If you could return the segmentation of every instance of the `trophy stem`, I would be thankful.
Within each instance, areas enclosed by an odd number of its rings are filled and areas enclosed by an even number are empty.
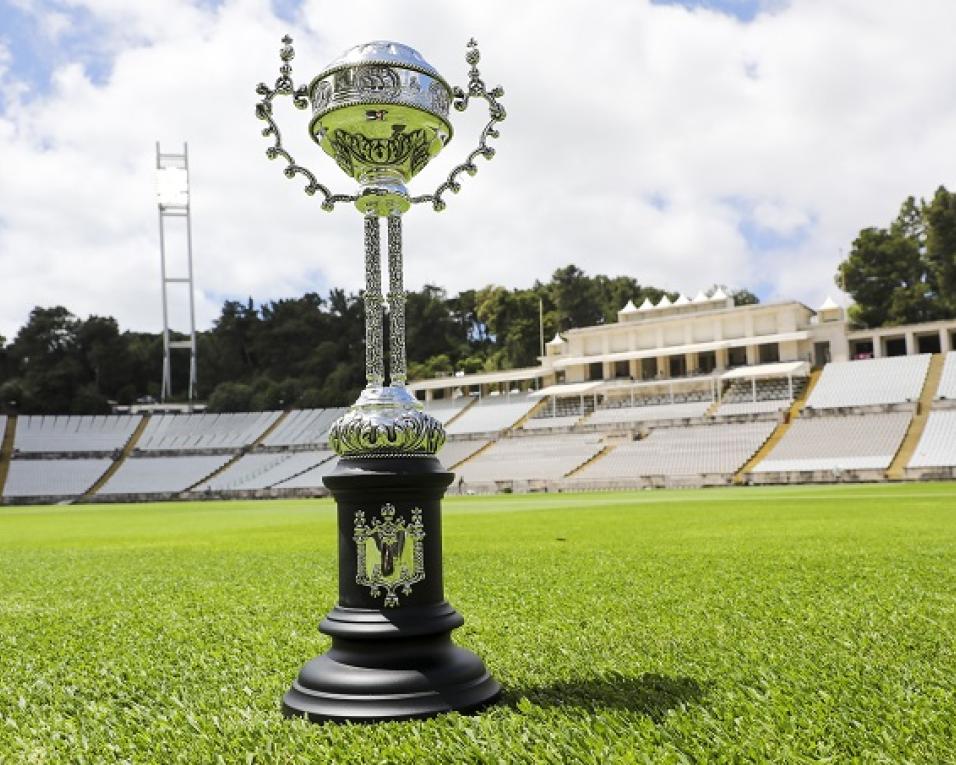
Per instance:
[[[406,294],[403,287],[402,221],[400,213],[394,212],[387,217],[389,286],[388,301],[390,317],[390,386],[404,387],[407,377],[405,313]]]
[[[378,217],[373,213],[369,213],[364,216],[365,235],[365,255],[366,289],[364,297],[366,320],[366,379],[368,388],[382,387],[384,381],[383,334],[383,299],[381,289],[380,227]]]

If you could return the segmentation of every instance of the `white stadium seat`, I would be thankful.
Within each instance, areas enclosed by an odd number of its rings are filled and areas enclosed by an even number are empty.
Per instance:
[[[758,414],[772,412],[778,412],[789,407],[791,403],[789,400],[766,400],[764,401],[754,401],[723,403],[720,405],[716,412],[717,417],[747,414]]]
[[[324,489],[324,484],[322,478],[333,471],[337,465],[338,459],[331,458],[326,461],[319,464],[299,474],[285,480],[275,485],[275,488],[288,489]]]
[[[775,422],[759,421],[737,424],[722,424],[659,428],[654,430],[644,439],[627,442],[617,446],[605,456],[586,466],[575,478],[609,480],[648,476],[731,475],[741,468],[774,431]]]
[[[461,396],[454,399],[446,399],[434,400],[425,404],[425,411],[440,422],[444,424],[457,415],[473,399],[468,396]]]
[[[956,400],[956,351],[951,351],[946,354],[941,377],[935,396],[936,399]]]
[[[930,412],[923,433],[915,451],[908,465],[912,468],[925,467],[949,467],[956,466],[956,408]]]
[[[538,403],[538,399],[530,397],[524,393],[490,397],[483,399],[471,407],[445,429],[449,436],[455,435],[489,433],[500,431],[510,427],[528,413],[532,407]]]
[[[575,414],[564,416],[546,416],[530,418],[522,425],[522,429],[527,430],[534,430],[570,427],[574,425],[581,419],[580,415]]]
[[[142,418],[137,415],[75,415],[53,416],[18,416],[13,450],[22,453],[55,453],[110,452],[124,448]]]
[[[82,459],[15,459],[11,460],[6,483],[4,487],[3,497],[77,496],[83,494],[103,475],[112,463],[109,458]]]
[[[268,488],[333,458],[334,454],[329,451],[304,451],[302,452],[268,453],[246,454],[224,471],[211,480],[197,487],[196,491],[252,490]]]
[[[466,482],[485,482],[505,480],[559,479],[603,449],[600,436],[596,434],[564,434],[556,435],[518,437],[502,439],[473,459],[468,460],[455,471]]]
[[[215,413],[165,414],[151,417],[135,448],[145,451],[164,450],[221,449],[235,449],[252,444],[279,416],[279,412]]]
[[[602,425],[606,424],[648,422],[675,419],[702,418],[713,403],[706,400],[678,403],[640,406],[599,409],[592,413],[584,422],[590,425]]]
[[[796,420],[770,454],[755,467],[754,473],[837,470],[885,469],[889,466],[907,430],[911,417],[909,412],[892,412],[887,413],[822,416]]]
[[[183,491],[201,480],[223,466],[231,457],[227,455],[190,455],[192,456],[133,457],[126,459],[117,471],[97,493],[102,495],[119,494],[136,494],[173,493]]]
[[[330,408],[328,409],[310,409],[291,411],[281,423],[262,442],[264,446],[315,446],[327,443],[328,439],[328,431],[332,424],[345,412],[345,408]]]
[[[833,362],[825,366],[819,380],[807,400],[806,407],[812,409],[847,408],[909,402],[918,400],[928,371],[931,354],[912,355],[843,362]]]
[[[450,468],[473,454],[485,446],[489,441],[480,439],[477,440],[448,441],[436,455],[444,467]]]

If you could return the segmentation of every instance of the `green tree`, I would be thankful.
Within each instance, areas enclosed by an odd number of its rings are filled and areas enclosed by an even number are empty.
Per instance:
[[[596,287],[594,281],[575,265],[571,264],[555,271],[548,286],[548,291],[558,315],[559,330],[605,323],[605,313],[602,309],[599,291]]]
[[[956,196],[941,186],[929,202],[909,197],[904,201],[896,218],[887,228],[871,227],[862,230],[854,241],[849,256],[839,265],[835,282],[853,297],[854,304],[850,309],[850,319],[872,327],[929,321],[956,316]]]
[[[925,257],[936,288],[936,298],[941,304],[941,313],[947,317],[956,316],[956,193],[949,192],[944,186],[939,186],[931,202],[922,204],[922,212],[926,226],[925,249]]]
[[[490,285],[477,293],[477,313],[479,320],[487,326],[489,332],[494,338],[494,349],[487,358],[486,367],[493,369],[529,366],[534,364],[539,351],[539,296],[532,290],[508,290],[502,286]]]
[[[224,382],[219,384],[208,398],[207,405],[210,412],[240,412],[249,410],[253,392],[251,387],[247,384],[232,382]]]

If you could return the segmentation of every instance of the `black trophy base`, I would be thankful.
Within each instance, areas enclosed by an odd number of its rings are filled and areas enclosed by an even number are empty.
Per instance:
[[[320,626],[321,631],[332,636],[333,644],[329,651],[306,664],[283,699],[283,712],[288,716],[303,716],[313,722],[371,722],[429,717],[453,711],[464,713],[474,712],[494,702],[501,693],[501,687],[490,675],[481,659],[470,651],[453,644],[450,631],[464,623],[462,618],[446,601],[426,607],[382,610],[335,607]]]
[[[306,664],[283,699],[283,711],[290,716],[303,716],[311,721],[368,722],[429,717],[450,711],[473,712],[493,702],[502,691],[477,655],[452,643],[451,632],[465,623],[463,618],[444,598],[442,567],[441,498],[454,477],[434,457],[376,458],[341,458],[333,472],[322,479],[337,503],[338,525],[339,593],[338,603],[318,627],[333,640],[331,650]],[[417,533],[406,538],[404,575],[413,580],[406,585],[369,583],[369,576],[378,576],[387,564],[382,540],[368,529],[394,523],[396,528],[411,529],[414,516]]]

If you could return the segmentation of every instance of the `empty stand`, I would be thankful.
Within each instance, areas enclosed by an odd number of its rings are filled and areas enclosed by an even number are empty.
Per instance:
[[[461,396],[454,399],[448,399],[434,400],[425,404],[425,411],[440,422],[444,424],[453,418],[467,406],[473,399],[468,396]]]
[[[523,423],[522,429],[529,430],[557,428],[566,428],[574,425],[582,418],[577,414],[573,414],[566,416],[545,416],[530,418]]]
[[[825,366],[818,382],[805,404],[808,409],[848,408],[909,402],[919,399],[930,361],[930,354],[915,355],[831,363]]]
[[[448,441],[437,454],[437,456],[444,467],[449,468],[474,454],[485,446],[489,442],[485,440],[466,440],[462,441]]]
[[[127,494],[163,494],[180,492],[185,490],[220,468],[230,459],[229,455],[193,455],[191,456],[133,457],[126,460],[115,474],[106,483],[96,495]]]
[[[304,472],[290,478],[275,485],[275,488],[288,489],[324,489],[322,478],[333,471],[338,463],[337,459],[332,458]]]
[[[718,424],[654,429],[645,439],[623,443],[575,475],[576,479],[614,480],[652,476],[724,475],[730,477],[748,460],[771,434],[775,426],[774,422],[749,422],[738,424]]]
[[[716,417],[777,412],[789,408],[791,402],[788,400],[765,400],[763,401],[754,401],[730,403],[722,403],[717,409],[715,413]]]
[[[590,425],[599,425],[631,423],[703,417],[712,404],[710,400],[687,402],[599,409],[592,413],[584,422]]]
[[[455,471],[466,483],[514,480],[559,479],[603,449],[600,436],[596,434],[564,434],[559,436],[532,436],[501,439],[473,459],[467,461]]]
[[[14,448],[17,453],[63,453],[108,452],[122,449],[131,436],[141,419],[139,415],[98,415],[94,416],[20,416],[18,420]]]
[[[333,422],[345,412],[345,408],[329,408],[327,409],[310,409],[298,410],[290,412],[282,423],[263,440],[262,445],[267,446],[313,446],[326,443],[328,439],[328,432]]]
[[[803,377],[793,378],[792,399],[790,384],[786,378],[767,378],[754,380],[743,378],[734,379],[722,397],[721,402],[715,413],[717,417],[774,412],[789,408],[793,399],[799,398],[808,381]]]
[[[510,427],[523,417],[537,404],[538,400],[523,393],[504,396],[497,396],[483,399],[469,408],[457,419],[446,428],[448,435],[459,435],[497,432]]]
[[[862,415],[824,416],[795,420],[774,450],[752,470],[756,473],[804,471],[884,469],[889,465],[906,432],[911,416],[909,412],[890,412]]]
[[[44,496],[69,497],[82,495],[111,465],[111,460],[106,458],[54,459],[26,459],[11,460],[3,493],[4,497],[37,497]]]
[[[913,456],[910,460],[908,466],[912,468],[935,467],[949,467],[956,466],[956,410],[950,409],[930,412],[924,431]]]
[[[956,350],[946,353],[942,374],[938,388],[935,394],[935,398],[943,400],[956,400]]]
[[[256,490],[268,488],[320,464],[335,456],[329,451],[302,451],[289,453],[259,453],[243,455],[240,459],[210,480],[196,487],[196,491]]]
[[[249,445],[259,437],[279,416],[280,412],[250,412],[246,413],[200,414],[165,414],[152,417],[137,444],[137,448],[144,451],[159,450],[234,449]]]

